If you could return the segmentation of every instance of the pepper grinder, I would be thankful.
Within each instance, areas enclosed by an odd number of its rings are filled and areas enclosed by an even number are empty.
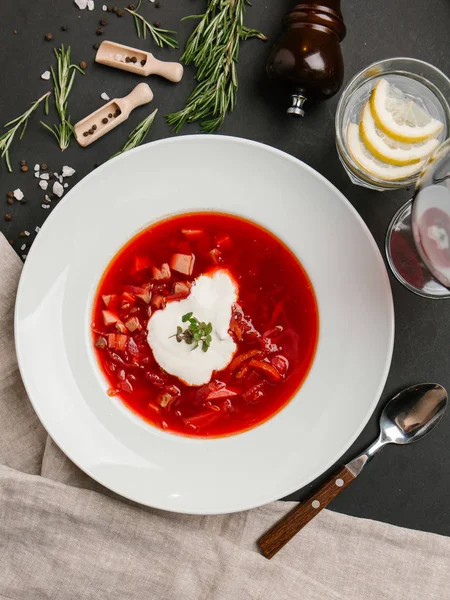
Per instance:
[[[292,103],[287,112],[292,115],[304,116],[305,112],[303,106],[306,101],[313,103],[328,99],[338,92],[343,80],[344,68],[340,43],[346,35],[346,29],[340,9],[340,0],[322,0],[318,2],[304,2],[297,5],[284,19],[284,29],[280,39],[271,52],[267,66],[268,75],[275,84],[281,87],[283,92],[291,96]]]

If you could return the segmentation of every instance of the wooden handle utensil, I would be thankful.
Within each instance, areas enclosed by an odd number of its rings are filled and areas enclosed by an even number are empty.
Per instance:
[[[344,467],[297,507],[287,515],[259,540],[259,546],[263,555],[270,559],[345,488],[355,479],[370,460],[387,444],[398,444],[403,445],[415,442],[427,435],[441,420],[445,412],[448,402],[448,396],[446,390],[438,384],[430,383],[422,383],[407,388],[392,398],[385,406],[380,418],[380,434],[377,440],[360,455],[348,463]]]
[[[75,136],[78,142],[82,147],[86,147],[128,119],[129,115],[135,108],[148,103],[153,99],[153,93],[150,87],[145,83],[139,83],[130,94],[122,98],[117,98],[110,101],[94,112],[74,125]]]
[[[160,61],[154,57],[151,53],[109,41],[103,41],[97,52],[95,62],[143,76],[158,75],[172,82],[177,83],[182,80],[184,68],[180,63]]]
[[[290,512],[265,534],[259,540],[258,545],[262,553],[266,558],[270,559],[280,550],[306,525],[344,489],[355,479],[355,475],[345,466],[321,487]]]

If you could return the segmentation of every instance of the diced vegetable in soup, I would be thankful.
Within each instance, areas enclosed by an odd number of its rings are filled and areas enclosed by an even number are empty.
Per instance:
[[[108,394],[119,398],[132,410],[154,426],[175,433],[189,436],[216,437],[239,433],[259,425],[274,415],[292,399],[307,376],[313,360],[318,339],[319,319],[314,291],[306,273],[293,253],[275,236],[253,223],[234,216],[215,213],[193,213],[175,217],[158,223],[138,234],[111,261],[99,285],[94,304],[92,328],[93,343],[99,364],[108,383]]]

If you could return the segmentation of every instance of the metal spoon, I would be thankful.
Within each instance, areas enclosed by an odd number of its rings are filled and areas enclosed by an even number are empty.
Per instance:
[[[258,545],[263,555],[270,559],[345,488],[357,477],[365,466],[386,444],[393,443],[402,445],[414,442],[424,437],[436,426],[441,419],[447,407],[448,397],[446,390],[438,384],[425,383],[413,386],[404,390],[395,396],[386,404],[380,419],[380,436],[372,445],[359,456],[347,464],[337,473],[297,507],[289,513],[259,540]]]

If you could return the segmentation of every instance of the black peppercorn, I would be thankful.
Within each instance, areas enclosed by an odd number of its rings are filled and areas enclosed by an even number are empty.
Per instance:
[[[117,13],[118,18],[119,17],[123,17],[125,13],[124,12],[123,10],[119,10]]]
[[[86,131],[84,133],[83,131],[83,136],[86,137],[90,134],[88,133],[90,132]]]
[[[135,10],[135,8],[136,8],[134,4],[129,4],[128,8],[131,10]]]
[[[9,243],[11,246],[14,245],[14,241],[15,240],[11,239],[10,238]]]
[[[20,163],[21,166],[25,166],[26,164],[26,160],[21,160]]]
[[[48,33],[46,34],[45,35],[45,40],[50,41],[53,39],[53,35],[52,33]]]
[[[161,7],[161,6],[160,2],[156,2],[155,4],[155,8],[157,8],[157,9]]]
[[[99,21],[99,23],[102,27],[103,26],[107,25],[107,20],[103,18]]]
[[[108,117],[107,119],[106,117],[102,119],[102,123],[105,124],[109,123],[108,122]]]
[[[61,25],[61,31],[65,31],[64,32],[68,30],[68,29],[67,25],[63,25],[62,27]]]
[[[7,202],[9,205],[13,205],[14,203],[14,198],[12,198],[8,197],[7,200]]]
[[[13,218],[12,214],[5,214],[5,221],[11,221]]]
[[[155,27],[160,28],[161,26],[161,22],[157,21],[155,21],[154,24]]]
[[[98,50],[99,49],[99,45],[98,44],[94,44],[93,47],[94,50]]]
[[[103,32],[104,32],[102,27],[99,27],[98,29],[97,27],[96,34],[99,36],[103,34]]]
[[[137,62],[137,58],[136,57],[132,57],[131,60],[131,62],[135,64]]]
[[[48,169],[48,167],[46,163],[42,163],[44,164],[41,164],[40,169],[44,171]]]
[[[97,126],[95,123],[92,127],[92,130],[95,130],[93,131],[97,130]]]
[[[81,61],[79,65],[81,69],[86,69],[87,67],[88,66],[86,61]]]
[[[131,61],[131,59],[128,55],[125,59],[126,64],[127,63],[130,63]]]
[[[29,170],[28,166],[24,165],[21,166],[21,171],[23,172],[27,172]]]
[[[112,113],[109,113],[108,116],[110,119],[114,116],[113,115]]]

